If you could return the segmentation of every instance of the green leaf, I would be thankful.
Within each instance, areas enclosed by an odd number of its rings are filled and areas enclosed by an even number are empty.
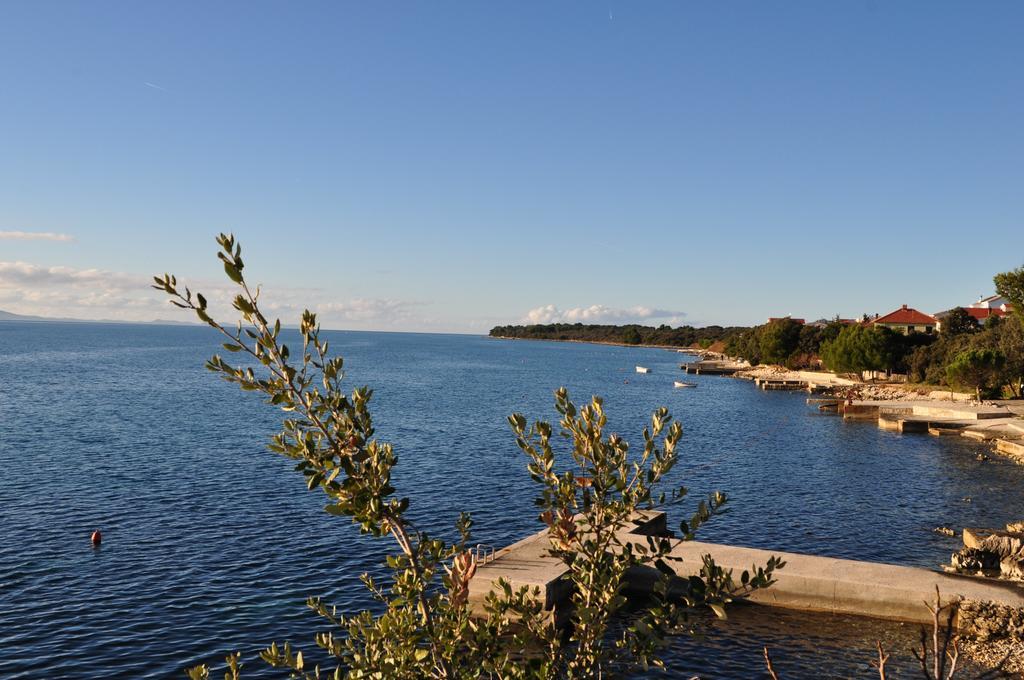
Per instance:
[[[668,576],[675,576],[677,575],[674,569],[663,560],[659,558],[655,561],[655,565],[659,572]]]
[[[224,261],[224,268],[227,275],[233,282],[240,284],[243,280],[240,272],[234,265],[227,261]]]

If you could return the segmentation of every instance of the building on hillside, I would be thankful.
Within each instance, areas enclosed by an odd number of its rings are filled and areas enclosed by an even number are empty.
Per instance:
[[[769,317],[766,323],[770,324],[776,322],[788,320],[792,321],[800,325],[805,325],[805,319],[801,318],[794,318],[789,315],[782,317]]]
[[[991,316],[1005,317],[1008,314],[1013,311],[1013,306],[1006,298],[999,295],[992,295],[981,299],[966,308],[969,314],[976,319],[983,321]]]
[[[934,333],[939,321],[933,316],[908,307],[905,303],[899,309],[884,315],[875,317],[866,323],[871,326],[884,327],[894,331],[908,335],[915,332],[929,334]]]
[[[1013,306],[1004,297],[997,295],[982,298],[970,305],[963,307],[969,316],[971,316],[979,325],[985,323],[988,318],[993,317],[1003,318],[1013,310]],[[941,332],[941,328],[942,320],[953,310],[952,309],[939,312],[934,315],[939,322],[936,328]]]
[[[1012,306],[1007,299],[999,295],[993,295],[988,297],[982,298],[968,307],[972,308],[995,309],[999,309],[1005,312],[1008,308],[1012,309]]]

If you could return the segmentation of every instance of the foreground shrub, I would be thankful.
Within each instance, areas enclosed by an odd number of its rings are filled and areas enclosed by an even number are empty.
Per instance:
[[[555,406],[560,417],[557,430],[544,420],[530,424],[521,413],[508,417],[519,448],[528,456],[528,471],[538,486],[539,519],[548,527],[552,554],[565,561],[572,589],[570,626],[565,634],[553,627],[536,594],[502,581],[475,612],[469,605],[469,584],[477,567],[470,545],[472,520],[463,513],[456,524],[459,539],[451,543],[431,535],[408,520],[409,499],[399,496],[390,480],[397,460],[393,445],[376,439],[370,408],[372,391],[364,386],[345,393],[342,357],[332,357],[313,312],[303,312],[299,327],[301,346],[293,349],[282,341],[280,320],[270,321],[260,309],[258,287],[254,292],[245,279],[241,248],[231,235],[218,238],[223,269],[240,290],[231,303],[243,318],[234,327],[223,326],[211,316],[205,296],[180,286],[172,274],[155,278],[155,286],[225,337],[224,350],[243,357],[243,363],[231,363],[215,354],[206,367],[243,390],[259,392],[289,415],[268,448],[295,461],[309,488],[324,493],[327,513],[350,518],[365,534],[393,539],[397,551],[386,559],[392,575],[383,585],[364,575],[363,580],[380,604],[376,612],[340,613],[316,597],[306,603],[332,627],[314,639],[317,646],[336,660],[332,670],[323,672],[288,644],[273,644],[260,654],[262,661],[295,677],[412,678],[591,678],[639,667],[662,666],[658,651],[672,633],[693,632],[687,612],[705,606],[724,617],[726,604],[772,583],[773,570],[783,565],[776,558],[737,579],[705,557],[700,574],[672,586],[671,541],[664,536],[640,542],[622,536],[639,511],[681,501],[686,489],[658,492],[660,483],[677,462],[682,429],[663,407],[653,414],[637,453],[618,435],[605,433],[607,419],[600,397],[578,409],[564,389],[556,391]],[[661,573],[650,601],[633,614],[630,625],[612,639],[608,625],[627,603],[622,593],[627,570],[644,564]],[[725,509],[726,497],[718,492],[700,504],[692,518],[679,525],[683,538],[690,538],[703,523]],[[238,678],[242,664],[238,653],[227,656],[227,678]],[[192,679],[208,678],[210,669],[203,664],[187,671]],[[568,443],[568,462],[554,450],[559,439]]]

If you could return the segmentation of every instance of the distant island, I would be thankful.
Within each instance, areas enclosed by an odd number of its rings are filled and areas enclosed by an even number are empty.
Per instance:
[[[683,326],[675,328],[665,325],[655,327],[632,324],[626,325],[609,325],[556,323],[550,324],[516,325],[496,326],[490,330],[489,336],[499,338],[590,342],[606,344],[635,345],[670,347],[698,347],[722,352],[726,339],[748,329],[736,326],[724,327],[715,325],[703,327]]]
[[[0,321],[29,322],[52,322],[75,323],[93,323],[126,324],[165,325],[180,325],[189,326],[200,325],[194,322],[173,320],[157,319],[146,321],[135,321],[104,319],[86,319],[55,317],[48,317],[33,315],[24,315],[0,310]]]

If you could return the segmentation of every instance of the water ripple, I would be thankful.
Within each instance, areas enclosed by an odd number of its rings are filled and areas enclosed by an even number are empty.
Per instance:
[[[303,606],[307,595],[320,595],[348,611],[371,606],[358,574],[383,575],[387,544],[360,536],[356,528],[322,512],[323,498],[307,491],[289,462],[267,453],[263,444],[279,423],[276,411],[218,381],[201,367],[219,345],[207,328],[3,323],[0,335],[0,455],[5,471],[0,487],[0,678],[180,677],[183,666],[203,660],[216,662],[232,648],[253,652],[274,639],[295,641],[308,649],[321,622]],[[378,434],[396,444],[401,462],[394,479],[412,501],[412,517],[426,529],[450,536],[459,510],[474,511],[478,541],[501,545],[536,530],[532,485],[504,420],[511,411],[552,418],[552,389],[566,384],[577,399],[604,394],[614,429],[634,440],[653,407],[667,404],[686,427],[682,460],[671,481],[691,487],[695,497],[719,488],[731,493],[733,510],[708,526],[703,539],[810,553],[927,566],[946,560],[956,541],[930,532],[935,525],[995,525],[1021,518],[1007,514],[1024,506],[1024,469],[998,460],[978,462],[974,445],[945,438],[905,436],[810,413],[799,394],[763,394],[744,382],[696,375],[700,390],[672,390],[677,355],[653,349],[503,341],[472,337],[337,332],[331,345],[345,355],[351,383],[374,385]],[[770,644],[786,677],[862,676],[877,637],[903,644],[915,634],[903,627],[856,619],[791,614],[747,607],[701,644],[679,639],[670,651],[672,670],[712,677],[755,677],[761,673],[760,645]],[[87,538],[95,527],[104,531],[103,547],[93,550]],[[637,362],[655,369],[648,377],[632,373]]]

